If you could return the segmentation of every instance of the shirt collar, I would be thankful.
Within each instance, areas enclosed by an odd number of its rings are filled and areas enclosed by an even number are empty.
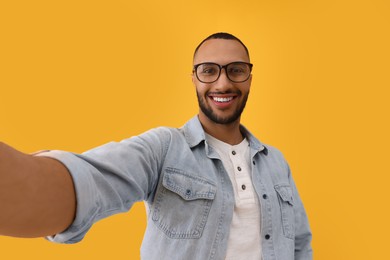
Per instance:
[[[183,127],[184,135],[188,144],[192,148],[198,145],[203,141],[205,140],[205,133],[197,115],[196,115],[186,123]],[[248,141],[251,148],[257,151],[263,151],[266,156],[268,153],[268,148],[264,145],[242,125],[240,125],[241,132],[245,135]]]

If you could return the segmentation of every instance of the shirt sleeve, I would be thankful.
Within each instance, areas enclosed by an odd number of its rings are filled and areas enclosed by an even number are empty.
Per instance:
[[[128,211],[135,202],[145,200],[152,196],[157,184],[170,136],[169,131],[163,128],[158,128],[147,132],[141,135],[118,142],[111,142],[81,154],[59,151],[45,151],[35,155],[50,157],[60,161],[66,166],[72,177],[76,193],[77,205],[75,218],[71,226],[61,233],[47,237],[48,240],[59,243],[75,243],[81,241],[94,222],[116,213]]]

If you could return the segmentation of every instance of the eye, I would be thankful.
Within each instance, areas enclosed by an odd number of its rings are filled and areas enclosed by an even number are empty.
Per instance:
[[[207,66],[202,66],[201,70],[200,71],[202,74],[209,75],[215,74],[217,71],[215,67],[214,66],[210,66],[206,65]]]
[[[236,76],[240,75],[244,75],[248,74],[249,70],[250,70],[247,64],[238,62],[237,63],[233,63],[228,66],[228,73],[231,75],[236,75]]]
[[[241,66],[234,66],[229,68],[229,73],[236,74],[242,74],[246,72],[245,68],[244,68]]]

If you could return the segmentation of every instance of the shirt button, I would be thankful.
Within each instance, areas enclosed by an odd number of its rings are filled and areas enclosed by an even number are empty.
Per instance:
[[[243,170],[241,168],[241,167],[238,166],[237,169],[239,171]]]
[[[236,155],[236,152],[234,151],[231,152],[233,153],[231,154]]]
[[[263,199],[267,199],[268,198],[267,194],[263,194]]]
[[[245,190],[246,189],[246,185],[243,184],[242,186],[242,190]]]
[[[270,235],[268,234],[266,234],[265,237],[266,240],[269,240],[270,239]]]

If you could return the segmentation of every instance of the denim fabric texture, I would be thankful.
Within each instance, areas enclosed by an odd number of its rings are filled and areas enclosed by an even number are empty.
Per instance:
[[[141,258],[147,260],[224,259],[226,252],[230,226],[235,201],[231,182],[216,151],[205,142],[205,133],[196,115],[181,128],[160,127],[120,142],[111,142],[81,154],[53,150],[41,153],[37,156],[48,156],[61,161],[71,173],[76,190],[77,204],[76,218],[71,226],[64,232],[46,239],[59,243],[75,243],[81,241],[94,222],[117,213],[128,211],[136,201],[145,201],[147,210],[148,221],[141,250]],[[287,163],[281,153],[271,146],[262,144],[242,125],[241,130],[248,140],[251,149],[252,173],[252,180],[260,205],[263,260],[312,260],[311,233],[307,217]]]

